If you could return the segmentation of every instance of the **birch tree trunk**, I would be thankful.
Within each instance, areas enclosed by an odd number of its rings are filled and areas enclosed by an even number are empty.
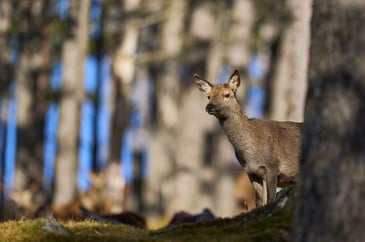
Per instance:
[[[68,204],[76,198],[77,186],[78,153],[77,153],[80,119],[80,113],[81,103],[84,97],[83,78],[84,65],[88,44],[89,27],[88,25],[90,4],[91,0],[75,1],[70,1],[70,6],[69,13],[75,24],[72,28],[72,32],[69,38],[65,41],[62,52],[63,70],[62,95],[60,105],[59,138],[58,136],[59,149],[56,161],[55,193],[53,203],[55,206]]]
[[[292,21],[284,31],[279,49],[279,57],[274,76],[273,94],[272,99],[271,118],[275,120],[282,120],[303,121],[303,117],[307,85],[307,67],[309,51],[310,33],[310,22],[312,7],[312,0],[305,0],[301,1],[293,0],[287,0],[287,4],[292,14]]]
[[[364,47],[365,35],[365,5],[363,1],[321,0],[313,0],[313,10],[309,74],[309,82],[308,96],[303,134],[303,140],[301,164],[301,178],[298,202],[296,208],[293,226],[295,233],[294,241],[363,241],[365,237],[365,209],[364,205],[365,195],[365,114],[365,51]]]

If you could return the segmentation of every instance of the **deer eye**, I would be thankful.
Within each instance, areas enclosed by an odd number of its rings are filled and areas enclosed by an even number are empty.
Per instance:
[[[207,96],[207,97],[209,101],[211,97],[209,96]]]
[[[225,98],[229,98],[230,96],[229,92],[228,94],[227,92],[224,96]]]

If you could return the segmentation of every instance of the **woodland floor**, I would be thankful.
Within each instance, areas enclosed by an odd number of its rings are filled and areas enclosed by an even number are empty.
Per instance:
[[[291,223],[296,194],[296,189],[293,187],[281,190],[275,202],[264,207],[254,210],[250,213],[242,214],[232,218],[220,218],[206,222],[179,224],[156,230],[146,230],[120,225],[114,225],[87,220],[79,222],[72,221],[57,223],[63,226],[65,233],[57,231],[57,227],[52,233],[46,227],[46,219],[11,221],[0,223],[0,241],[45,241],[50,242],[55,241],[59,242],[64,241],[158,241],[243,241],[261,242],[290,241],[291,235]]]

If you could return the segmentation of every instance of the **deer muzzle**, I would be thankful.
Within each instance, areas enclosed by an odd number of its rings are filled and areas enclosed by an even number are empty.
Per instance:
[[[216,112],[215,107],[215,105],[211,103],[209,103],[206,107],[206,109],[205,109],[207,113],[212,114],[214,114]]]

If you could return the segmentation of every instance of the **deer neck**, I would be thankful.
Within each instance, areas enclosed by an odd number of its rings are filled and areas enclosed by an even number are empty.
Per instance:
[[[229,140],[232,144],[237,154],[241,150],[247,150],[244,148],[247,148],[251,142],[251,136],[248,118],[243,112],[238,102],[237,105],[233,111],[231,112],[229,116],[225,118],[219,119],[220,125],[221,125]]]

